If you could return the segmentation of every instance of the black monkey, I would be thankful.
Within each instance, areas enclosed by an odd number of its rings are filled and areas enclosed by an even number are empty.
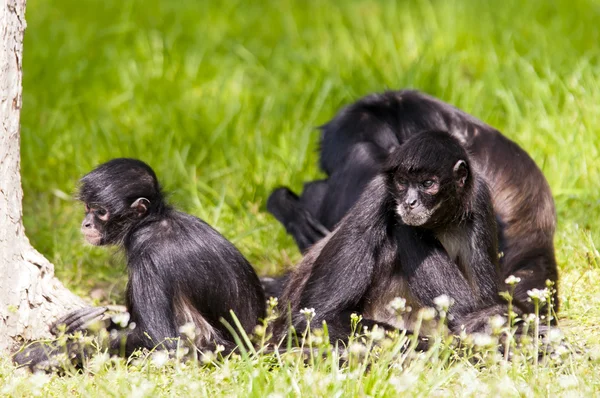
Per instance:
[[[154,171],[142,161],[122,158],[112,160],[99,166],[80,180],[79,198],[85,205],[86,215],[80,228],[87,241],[94,245],[118,245],[125,251],[129,276],[126,297],[128,311],[135,328],[125,330],[109,342],[111,352],[129,355],[137,348],[152,348],[158,345],[167,349],[175,348],[180,326],[192,321],[196,330],[195,345],[200,349],[223,345],[227,351],[235,346],[233,337],[221,320],[235,325],[230,313],[232,309],[246,333],[250,333],[265,313],[265,301],[261,284],[251,265],[235,247],[214,229],[200,219],[176,210],[166,203]],[[35,347],[17,355],[14,360],[20,364],[27,364],[32,368],[51,357],[60,348]],[[82,309],[62,319],[70,333],[104,311]]]
[[[533,312],[533,307],[528,301],[527,291],[534,288],[542,289],[546,287],[546,280],[556,282],[558,278],[553,242],[556,223],[556,215],[552,195],[548,184],[541,171],[524,150],[493,128],[459,109],[418,91],[402,90],[369,95],[344,108],[329,122],[321,127],[320,167],[329,178],[308,183],[299,197],[285,187],[272,192],[266,207],[285,227],[303,251],[321,239],[336,226],[358,199],[370,180],[379,172],[391,152],[410,137],[428,130],[444,130],[456,137],[470,154],[473,166],[477,168],[481,176],[489,185],[498,225],[499,249],[503,256],[500,260],[500,284],[511,274],[522,279],[515,289],[515,299],[527,307],[528,312]],[[555,310],[559,310],[556,286],[553,301]]]
[[[350,315],[355,312],[363,316],[362,326],[381,325],[387,327],[411,328],[410,316],[398,323],[396,314],[386,306],[396,297],[403,297],[414,310],[424,307],[433,307],[435,298],[444,294],[455,301],[449,312],[448,327],[457,334],[463,326],[467,332],[485,331],[488,319],[478,315],[482,312],[489,316],[506,312],[498,293],[498,259],[496,223],[488,187],[471,166],[467,153],[458,140],[445,132],[431,131],[411,137],[390,156],[383,170],[372,179],[358,201],[332,232],[310,249],[286,286],[281,301],[282,314],[276,325],[276,336],[282,336],[289,317],[285,308],[290,307],[292,323],[298,329],[305,327],[305,320],[299,309],[315,308],[314,325],[326,320],[331,339],[346,340],[350,330]]]

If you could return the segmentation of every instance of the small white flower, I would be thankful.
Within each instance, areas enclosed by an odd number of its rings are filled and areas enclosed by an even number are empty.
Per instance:
[[[385,336],[385,331],[383,328],[376,325],[375,325],[373,329],[370,334],[371,337],[373,341],[377,341],[382,340]]]
[[[110,361],[110,356],[107,352],[103,352],[91,358],[89,366],[92,371],[92,372],[97,373],[102,369],[104,365]]]
[[[539,300],[542,303],[546,302],[548,294],[548,289],[541,289],[533,288],[535,289],[528,290],[527,293],[530,298]]]
[[[167,362],[169,358],[168,352],[166,351],[160,350],[162,351],[157,351],[152,354],[152,358],[151,360],[153,365],[159,368],[163,367]]]
[[[485,347],[489,346],[493,344],[493,340],[491,336],[487,334],[483,333],[475,333],[472,335],[473,339],[473,344],[476,346],[481,347]]]
[[[454,303],[454,300],[448,296],[444,294],[443,294],[433,299],[434,303],[440,312],[441,311],[447,311],[450,306]]]
[[[557,328],[553,328],[549,330],[547,337],[550,343],[557,343],[561,342],[564,336],[561,330]]]
[[[196,327],[194,323],[192,322],[187,322],[179,328],[179,332],[184,335],[190,340],[194,340],[194,339],[196,335]]]
[[[390,385],[392,385],[399,394],[408,390],[417,383],[419,379],[418,376],[411,372],[405,372],[398,377],[396,376],[391,377],[389,380]]]
[[[366,347],[362,344],[357,342],[353,342],[348,348],[348,351],[353,354],[357,355],[361,355],[365,353],[366,351]]]
[[[211,351],[205,351],[201,353],[201,360],[203,364],[208,364],[212,363],[215,359],[215,356],[213,352]]]
[[[562,376],[558,376],[558,383],[561,388],[566,389],[577,387],[578,383],[578,378],[574,375],[560,375]]]
[[[558,345],[554,350],[555,353],[560,357],[566,356],[569,352],[568,348],[563,345]]]
[[[127,327],[128,324],[130,319],[130,314],[127,312],[122,312],[124,313],[119,313],[112,316],[111,318],[112,322],[118,325],[123,328]]]
[[[430,307],[425,307],[420,310],[421,316],[423,321],[430,321],[434,319],[436,314],[436,310]]]
[[[219,344],[220,345],[216,345],[215,353],[217,353],[217,354],[224,351],[225,349],[225,347],[224,346]]]
[[[396,312],[401,313],[406,311],[406,299],[399,297],[395,297],[388,305],[392,310]]]
[[[503,327],[506,321],[506,318],[498,314],[493,316],[489,319],[489,323],[493,330],[497,330]]]
[[[42,387],[47,383],[50,381],[50,376],[44,373],[40,372],[37,372],[33,374],[33,375],[29,377],[29,381],[28,382],[32,388],[32,390],[41,392]],[[40,394],[35,394],[38,395]]]
[[[321,345],[323,342],[323,337],[319,335],[312,334],[307,338],[306,342],[309,344],[316,345]]]
[[[266,330],[264,326],[262,325],[256,325],[253,332],[255,336],[261,337],[265,335]]]
[[[521,278],[519,277],[515,277],[514,275],[510,275],[509,277],[505,279],[505,283],[509,285],[514,285],[518,284],[521,280]]]
[[[316,314],[314,308],[305,308],[300,310],[300,314],[304,315],[307,320],[307,321],[311,321],[315,316]]]
[[[278,303],[278,299],[275,297],[270,297],[268,300],[268,306],[269,308],[273,308],[277,307]]]

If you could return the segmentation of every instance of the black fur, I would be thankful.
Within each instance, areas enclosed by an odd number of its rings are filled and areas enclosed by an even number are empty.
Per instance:
[[[507,290],[503,280],[510,275],[520,276],[521,282],[516,286],[515,297],[530,313],[534,309],[528,301],[527,290],[534,288],[543,289],[547,280],[556,282],[558,278],[553,242],[556,223],[554,204],[549,186],[542,173],[525,151],[494,128],[450,105],[417,91],[403,90],[370,95],[343,109],[329,122],[322,127],[320,166],[328,175],[327,179],[308,183],[299,198],[285,187],[274,191],[266,206],[294,237],[302,252],[323,238],[322,228],[332,230],[355,203],[369,182],[382,168],[390,154],[411,136],[432,130],[448,131],[459,140],[470,155],[472,166],[489,186],[499,229],[500,251],[503,255],[500,261],[500,290]],[[558,309],[557,291],[553,297],[555,309]]]
[[[188,321],[196,325],[196,346],[200,349],[214,347],[218,343],[231,350],[235,345],[233,337],[221,321],[235,325],[229,311],[234,311],[246,333],[250,333],[265,313],[265,300],[260,282],[252,267],[239,251],[221,235],[202,220],[174,209],[166,203],[155,174],[149,166],[139,160],[129,159],[114,159],[100,166],[82,178],[79,199],[86,204],[87,212],[82,228],[85,235],[102,238],[92,240],[97,244],[118,244],[124,249],[128,264],[127,308],[135,327],[110,340],[110,352],[129,355],[138,348],[152,348],[158,345],[170,350],[176,347],[179,327]],[[16,362],[35,368],[38,363],[49,360],[48,350],[24,351],[14,358]],[[66,319],[67,331],[73,332],[71,325],[81,326],[80,318],[88,313],[80,311]]]
[[[498,261],[496,225],[488,187],[475,171],[455,181],[452,167],[460,161],[470,164],[467,154],[455,138],[444,132],[428,132],[411,138],[390,156],[383,170],[373,178],[359,199],[333,232],[310,249],[288,283],[281,299],[281,317],[276,324],[276,337],[285,334],[290,306],[292,325],[301,330],[306,326],[304,315],[300,314],[301,308],[314,308],[316,313],[313,324],[319,326],[326,320],[331,339],[346,340],[350,331],[350,314],[355,313],[363,315],[362,326],[381,325],[388,329],[394,326],[396,316],[384,308],[395,296],[405,297],[414,312],[423,307],[435,307],[434,298],[445,294],[455,301],[449,312],[449,328],[457,334],[464,325],[467,332],[484,331],[487,325],[481,318],[472,319],[472,314],[482,311],[488,316],[505,312],[498,293]],[[421,226],[409,226],[404,223],[398,209],[403,203],[405,194],[398,182],[415,177],[439,179],[438,191],[433,195],[433,201],[424,204],[424,208],[438,208]],[[447,242],[459,244],[459,249],[444,248]],[[448,240],[448,236],[459,236],[461,241]],[[455,252],[456,258],[450,258],[448,252]]]

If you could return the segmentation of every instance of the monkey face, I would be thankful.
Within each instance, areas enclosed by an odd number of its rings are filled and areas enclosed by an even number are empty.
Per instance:
[[[394,175],[395,196],[397,204],[396,211],[403,223],[407,225],[431,228],[445,224],[454,217],[455,213],[459,211],[462,205],[463,190],[468,174],[467,165],[464,160],[458,160],[451,169],[449,166],[447,170],[439,169],[434,171],[422,169],[418,172],[399,168]]]
[[[396,189],[397,213],[406,225],[417,226],[422,226],[428,223],[432,217],[440,207],[442,203],[438,194],[440,191],[440,179],[436,176],[428,176],[408,175],[406,176],[401,176],[395,181]]]
[[[91,206],[86,203],[85,208],[86,215],[81,226],[81,231],[86,241],[93,245],[97,246],[105,244],[104,234],[105,226],[109,219],[109,213],[107,209],[97,206]]]

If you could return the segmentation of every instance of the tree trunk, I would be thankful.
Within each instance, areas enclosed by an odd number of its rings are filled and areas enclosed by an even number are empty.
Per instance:
[[[54,276],[54,266],[32,247],[25,235],[22,220],[22,195],[20,168],[20,116],[22,88],[22,68],[23,36],[26,25],[24,16],[26,0],[0,0],[0,211],[0,353],[15,349],[21,341],[38,339],[49,335],[49,324],[59,316],[70,310],[83,306],[82,300],[65,288]]]

